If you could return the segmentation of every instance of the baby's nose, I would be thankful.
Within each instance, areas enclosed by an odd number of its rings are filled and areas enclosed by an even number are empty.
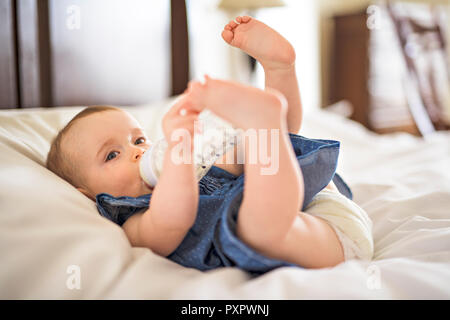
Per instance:
[[[137,161],[138,160],[140,159],[145,151],[143,149],[139,148],[135,148],[133,155],[133,160]]]

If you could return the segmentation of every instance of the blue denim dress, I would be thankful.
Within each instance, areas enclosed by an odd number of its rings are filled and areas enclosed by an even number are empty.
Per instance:
[[[167,258],[181,265],[205,271],[221,267],[237,267],[255,275],[261,274],[281,266],[298,266],[293,264],[267,257],[255,251],[239,239],[236,234],[236,225],[239,208],[243,197],[244,183],[244,174],[235,176],[213,165],[208,172],[199,182],[199,202],[197,216],[194,224],[178,247]],[[309,139],[298,135],[290,134],[290,139],[304,178],[304,201],[302,211],[310,203],[313,197],[333,180],[339,191],[348,198],[352,199],[351,190],[343,180],[336,172],[340,143],[333,140]],[[121,226],[133,214],[144,211],[148,208],[151,198],[151,194],[144,195],[137,197],[114,197],[105,193],[96,195],[96,204],[101,215]]]

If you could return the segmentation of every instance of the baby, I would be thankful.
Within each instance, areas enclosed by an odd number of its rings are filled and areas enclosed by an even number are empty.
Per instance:
[[[100,213],[122,226],[132,246],[146,247],[181,264],[206,270],[222,266],[238,266],[251,272],[264,272],[279,266],[293,265],[311,268],[332,267],[344,261],[344,251],[339,237],[329,222],[301,211],[304,203],[304,179],[292,144],[302,122],[302,110],[295,69],[295,51],[288,41],[264,23],[244,15],[225,25],[222,36],[227,43],[242,50],[259,61],[265,72],[265,91],[233,82],[206,78],[204,83],[192,82],[178,101],[164,116],[162,126],[168,145],[160,178],[154,188],[147,185],[139,176],[139,160],[151,144],[136,120],[123,110],[108,106],[87,108],[73,118],[54,140],[48,155],[47,167],[97,203]],[[270,144],[277,143],[278,171],[274,174],[262,175],[260,170],[268,164],[248,162],[250,149],[245,146],[245,164],[218,161],[200,182],[196,181],[193,163],[175,163],[169,155],[180,140],[172,141],[172,134],[179,129],[194,136],[194,122],[206,107],[243,130],[252,129],[276,130],[280,133],[277,141],[268,140],[269,157],[273,149]],[[339,193],[332,182],[326,187]],[[232,213],[221,216],[214,213],[228,211]],[[236,160],[236,147],[231,153]]]

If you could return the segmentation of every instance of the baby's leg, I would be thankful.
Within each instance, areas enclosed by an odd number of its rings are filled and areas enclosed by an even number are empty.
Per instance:
[[[187,103],[196,108],[208,108],[218,115],[243,129],[256,129],[279,130],[279,139],[267,139],[266,149],[269,157],[278,157],[278,170],[274,174],[264,175],[260,173],[272,164],[262,164],[257,157],[256,163],[250,161],[252,149],[250,144],[245,143],[245,185],[244,194],[237,221],[237,234],[249,246],[270,257],[298,264],[305,267],[325,267],[335,265],[343,260],[343,252],[336,234],[332,228],[323,220],[304,213],[299,213],[302,207],[304,190],[302,174],[287,134],[286,115],[286,103],[282,96],[274,90],[262,90],[231,82],[207,78],[205,84],[194,82],[190,84],[186,99]],[[272,154],[273,149],[276,153]]]
[[[288,104],[288,109],[287,120],[289,133],[298,133],[301,126],[302,118],[302,109],[297,79],[295,69],[295,51],[291,44],[277,32],[263,23],[257,20],[247,16],[240,17],[226,25],[222,34],[223,39],[231,45],[239,48],[260,62],[265,72],[265,84],[266,88],[273,88],[279,91],[286,97]]]
[[[196,107],[202,108],[206,107],[229,122],[244,130],[243,139],[250,130],[257,135],[257,142],[261,134],[267,134],[267,138],[264,146],[251,144],[249,140],[244,141],[245,153],[244,163],[245,179],[245,185],[244,196],[238,220],[238,233],[244,238],[258,238],[273,239],[285,235],[302,205],[303,201],[303,178],[290,141],[287,133],[286,116],[286,102],[282,95],[272,89],[267,91],[233,82],[213,79],[206,77],[205,84],[190,82],[186,100]],[[259,158],[259,150],[263,146],[267,151],[267,158],[278,161],[277,171],[272,174],[264,175],[262,169],[270,167],[270,163],[262,164]],[[271,130],[275,130],[278,134],[276,139],[271,139]],[[256,152],[256,156],[250,152]],[[257,161],[250,161],[256,158]]]

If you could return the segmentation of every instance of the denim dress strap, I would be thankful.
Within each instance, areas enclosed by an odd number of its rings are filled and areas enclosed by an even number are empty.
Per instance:
[[[350,188],[345,182],[340,175],[336,172],[332,180],[336,186],[339,192],[351,200],[353,199],[353,195],[351,190]]]

